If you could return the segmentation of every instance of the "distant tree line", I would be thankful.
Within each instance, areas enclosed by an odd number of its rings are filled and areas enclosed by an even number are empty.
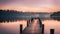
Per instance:
[[[10,21],[14,21],[23,19],[27,19],[28,18],[19,17],[22,16],[28,16],[35,15],[35,13],[31,13],[25,12],[19,11],[21,12],[14,10],[0,10],[0,22],[5,22],[5,21],[9,22]],[[54,12],[54,13],[50,15],[52,19],[56,20],[60,20],[60,12]],[[42,13],[38,13],[36,14],[40,14]],[[42,14],[44,14],[43,12]],[[46,14],[47,14],[47,13],[46,12]]]
[[[60,11],[58,12],[53,12],[55,13],[51,14],[51,18],[53,18],[55,20],[59,20],[60,22]]]
[[[5,21],[9,22],[10,21],[18,20],[21,19],[16,17],[20,15],[21,15],[22,12],[20,12],[13,10],[0,10],[0,22],[5,22]]]

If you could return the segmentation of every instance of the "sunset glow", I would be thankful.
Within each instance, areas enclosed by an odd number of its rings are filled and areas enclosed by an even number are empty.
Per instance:
[[[15,10],[25,12],[55,12],[60,11],[60,4],[59,0],[55,1],[57,0],[8,0],[8,2],[4,1],[3,0],[0,4],[0,9],[7,10],[7,9],[11,10]],[[5,3],[4,4],[4,2],[5,2]]]
[[[0,0],[0,34],[8,34],[6,33],[11,34],[27,34],[25,33],[30,34],[42,34],[42,33],[46,34],[50,34],[51,32],[55,33],[53,34],[60,34],[60,0]],[[52,29],[52,31],[50,30]],[[55,31],[53,31],[53,30],[54,30]]]

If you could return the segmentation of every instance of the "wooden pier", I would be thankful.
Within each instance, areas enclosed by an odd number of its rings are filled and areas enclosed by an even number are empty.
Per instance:
[[[36,22],[35,23],[33,18],[30,24],[28,24],[29,22],[28,20],[27,23],[28,21],[27,26],[29,26],[25,28],[22,32],[22,33],[19,34],[43,34],[45,32],[41,30],[44,30],[44,24],[43,26],[41,21],[39,21],[41,20],[36,18],[34,19],[38,21]],[[20,29],[20,31],[21,31],[21,30]]]
[[[27,21],[27,26],[23,31],[22,29],[22,25],[20,25],[20,34],[44,34],[44,23],[43,25],[41,21],[38,17],[38,21],[36,22],[34,22],[34,19],[30,20]],[[50,29],[50,34],[54,34],[54,29]],[[37,19],[36,17],[35,19]]]

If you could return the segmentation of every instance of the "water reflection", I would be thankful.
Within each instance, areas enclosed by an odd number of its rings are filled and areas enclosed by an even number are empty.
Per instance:
[[[52,29],[55,29],[55,34],[60,34],[60,26],[59,28],[60,24],[60,21],[52,20],[46,20],[42,22],[45,24],[45,34],[49,34],[51,32],[48,30]]]
[[[10,23],[4,22],[6,23],[0,23],[0,33],[3,32],[7,32],[17,34],[19,34],[19,28],[20,24],[23,24],[23,30],[26,26],[26,22],[28,21],[24,20],[19,20],[15,22],[8,22]],[[55,29],[55,34],[60,34],[60,26],[59,28],[60,24],[60,21],[52,20],[45,20],[41,22],[45,25],[45,32],[44,30],[45,34],[49,34],[50,33],[50,29]]]

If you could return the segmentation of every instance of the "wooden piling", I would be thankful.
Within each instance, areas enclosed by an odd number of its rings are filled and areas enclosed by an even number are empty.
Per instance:
[[[29,21],[27,21],[27,28],[29,25]]]
[[[24,25],[20,24],[20,34],[22,33],[23,26]]]
[[[50,34],[54,34],[54,29],[50,29]]]
[[[42,24],[42,34],[44,34],[44,24]]]
[[[34,19],[32,18],[31,18],[31,22],[32,24]]]
[[[29,26],[30,22],[30,20],[27,20],[27,28]]]

